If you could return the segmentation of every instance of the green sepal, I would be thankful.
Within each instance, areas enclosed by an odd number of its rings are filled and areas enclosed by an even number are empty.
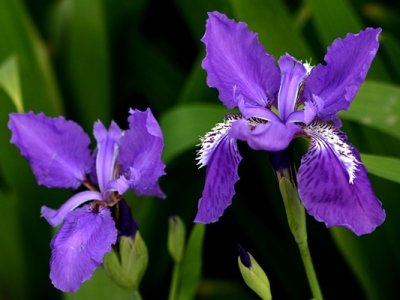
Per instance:
[[[186,231],[185,226],[183,222],[180,217],[174,215],[169,218],[168,244],[168,250],[175,263],[180,263],[183,258],[185,247],[185,243]]]
[[[298,195],[297,188],[285,177],[279,178],[279,186],[280,190],[284,203],[288,221],[290,230],[291,230],[297,243],[302,243],[307,240],[305,210],[304,206],[301,202]]]
[[[111,253],[107,253],[104,258],[104,268],[109,277],[114,280],[115,283],[123,289],[130,291],[137,291],[140,283],[146,270],[148,263],[148,250],[138,230],[134,238],[122,236],[120,239],[119,252],[118,254],[113,248]]]
[[[250,253],[248,253],[250,258],[251,264],[250,268],[248,268],[241,262],[240,255],[238,258],[238,262],[240,271],[244,280],[248,287],[252,289],[255,293],[263,299],[268,300],[272,299],[270,288],[270,284],[268,278],[263,270],[252,256]]]

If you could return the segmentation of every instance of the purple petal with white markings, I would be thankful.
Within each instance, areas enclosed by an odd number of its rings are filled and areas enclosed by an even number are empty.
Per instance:
[[[325,56],[326,66],[320,64],[314,68],[306,80],[304,90],[302,97],[303,102],[309,101],[315,95],[321,98],[324,102],[324,106],[317,116],[324,120],[331,120],[338,111],[347,109],[365,78],[379,46],[378,37],[382,29],[368,28],[358,34],[347,34],[345,39],[337,38],[329,48]]]
[[[381,203],[376,197],[373,191],[364,166],[361,161],[358,151],[348,142],[346,136],[332,125],[318,121],[315,121],[303,130],[311,137],[310,147],[307,153],[303,156],[298,173],[298,188],[300,197],[308,213],[314,216],[316,220],[324,222],[327,227],[336,226],[341,226],[349,229],[358,235],[370,233],[385,220],[385,211],[381,208]]]
[[[215,140],[213,141],[213,145],[210,152],[206,152],[209,150],[200,151],[200,154],[206,155],[207,159],[205,160],[207,164],[206,178],[204,190],[198,204],[198,211],[196,216],[194,222],[199,223],[207,223],[216,222],[222,215],[224,211],[232,202],[232,198],[235,193],[234,186],[235,182],[239,180],[238,171],[238,166],[242,158],[238,152],[237,141],[228,137],[228,132],[226,131]],[[206,145],[203,140],[203,146]]]
[[[206,32],[201,41],[206,45],[207,56],[202,63],[202,68],[207,71],[207,82],[208,86],[217,88],[219,92],[219,97],[225,106],[231,109],[238,105],[234,95],[242,94],[246,102],[256,105],[264,107],[274,100],[279,89],[280,73],[273,56],[266,53],[266,49],[258,42],[257,33],[252,32],[247,29],[247,24],[229,19],[223,14],[216,12],[208,13],[209,17],[206,26]]]
[[[102,264],[104,255],[111,250],[111,245],[115,243],[117,238],[117,231],[109,209],[96,203],[92,202],[67,214],[63,224],[60,228],[58,232],[53,238],[51,242],[52,254],[50,264],[51,266],[50,277],[54,286],[64,292],[76,292],[80,287],[81,283],[89,279],[92,275],[96,268]]]
[[[8,127],[12,132],[11,143],[15,144],[21,151],[21,155],[25,157],[29,162],[38,183],[47,187],[68,188],[78,188],[85,177],[90,172],[94,162],[89,149],[90,139],[78,124],[72,121],[68,121],[63,117],[53,118],[47,117],[42,113],[36,115],[32,112],[24,114],[11,113]]]
[[[138,195],[156,196],[162,198],[166,198],[157,184],[159,177],[165,174],[164,169],[165,165],[161,160],[161,155],[164,144],[163,140],[163,136],[159,125],[149,109],[144,112],[131,109],[129,119],[130,129],[125,131],[120,143],[118,162],[121,167],[121,173],[126,174],[130,173],[132,167],[137,173],[138,179],[131,185],[131,189],[135,190]]]

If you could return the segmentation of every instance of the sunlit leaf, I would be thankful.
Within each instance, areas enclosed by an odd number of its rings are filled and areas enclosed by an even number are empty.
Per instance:
[[[396,158],[381,156],[372,155],[366,154],[361,154],[361,158],[369,173],[376,175],[385,179],[400,183],[400,159]]]
[[[18,112],[23,113],[23,101],[21,91],[17,57],[15,56],[11,56],[0,65],[0,85],[2,89],[6,92],[12,101],[16,108]]]
[[[357,122],[364,125],[377,129],[390,135],[397,138],[400,138],[400,87],[388,83],[369,81],[365,81],[362,85],[356,97],[350,106],[348,112],[340,112],[339,114],[340,118]]]

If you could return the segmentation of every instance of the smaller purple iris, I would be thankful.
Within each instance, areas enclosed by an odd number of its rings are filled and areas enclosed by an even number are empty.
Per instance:
[[[42,216],[54,227],[63,222],[59,230],[50,243],[52,254],[50,264],[50,277],[55,287],[65,292],[74,292],[78,290],[81,283],[89,279],[97,267],[102,264],[105,253],[110,252],[112,244],[116,244],[118,231],[112,217],[110,209],[121,200],[122,195],[129,189],[134,190],[139,195],[165,197],[158,184],[158,178],[165,174],[164,169],[165,165],[161,160],[161,154],[164,143],[160,127],[149,109],[144,112],[131,109],[129,119],[130,129],[123,131],[112,121],[108,131],[99,120],[94,125],[94,135],[97,142],[97,147],[92,155],[89,148],[90,139],[80,126],[72,121],[67,121],[64,117],[52,118],[31,112],[25,114],[11,113],[8,125],[12,133],[11,141],[21,150],[21,154],[27,159],[39,184],[49,187],[78,189],[83,184],[89,190],[79,192],[70,198],[56,211],[45,206],[41,209]]]
[[[207,21],[206,32],[201,41],[206,45],[206,56],[201,65],[207,72],[207,85],[218,89],[220,99],[227,108],[239,107],[241,113],[226,114],[224,123],[218,124],[202,138],[198,161],[201,167],[207,165],[206,180],[195,221],[199,223],[208,223],[217,221],[227,207],[231,204],[234,193],[234,184],[239,179],[238,168],[241,158],[237,146],[237,139],[245,140],[252,149],[277,153],[286,149],[294,138],[302,136],[311,140],[308,152],[303,156],[297,177],[299,195],[308,213],[329,226],[344,226],[359,235],[371,232],[385,220],[385,213],[374,193],[357,149],[347,141],[347,136],[338,129],[341,125],[336,113],[349,107],[366,75],[379,46],[378,37],[382,29],[369,28],[357,34],[349,34],[343,39],[336,39],[329,48],[325,57],[326,65],[320,64],[313,68],[309,64],[299,61],[287,54],[280,57],[277,65],[273,56],[268,54],[258,40],[257,34],[248,30],[245,23],[231,20],[221,13],[211,12]]]

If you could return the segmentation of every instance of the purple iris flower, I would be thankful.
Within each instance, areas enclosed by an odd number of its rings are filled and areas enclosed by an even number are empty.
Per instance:
[[[208,73],[207,85],[218,89],[220,99],[227,108],[239,107],[241,113],[227,114],[223,123],[218,124],[202,138],[198,159],[201,167],[207,165],[206,180],[195,221],[199,223],[208,223],[217,221],[227,207],[231,204],[234,193],[234,185],[238,178],[238,166],[241,160],[237,145],[237,139],[245,140],[251,148],[276,153],[285,150],[293,139],[300,136],[310,139],[310,145],[307,153],[303,156],[297,177],[299,195],[308,213],[329,226],[344,226],[358,235],[370,233],[385,220],[385,213],[371,187],[366,170],[355,147],[347,141],[346,135],[338,129],[341,125],[336,113],[349,107],[365,77],[379,46],[378,37],[382,29],[368,28],[358,34],[349,34],[343,39],[336,39],[329,48],[325,57],[326,65],[320,64],[313,68],[308,64],[299,61],[287,54],[279,58],[277,66],[273,57],[269,55],[258,41],[257,34],[248,30],[245,23],[231,20],[221,13],[211,12],[207,21],[206,32],[201,41],[206,45],[207,54],[201,65]],[[270,107],[276,107],[276,114]]]
[[[21,154],[28,160],[38,183],[47,187],[68,188],[76,189],[82,185],[86,186],[88,190],[79,192],[70,198],[56,211],[45,206],[41,209],[42,216],[54,227],[63,222],[59,230],[50,243],[52,251],[50,266],[50,277],[55,287],[65,292],[74,292],[78,290],[81,283],[89,279],[97,267],[102,264],[105,253],[110,252],[112,244],[116,244],[118,232],[110,209],[121,200],[122,195],[130,188],[138,195],[165,197],[157,182],[159,177],[164,174],[165,164],[160,160],[163,146],[163,137],[160,127],[149,109],[144,112],[131,109],[129,119],[130,130],[123,131],[112,121],[108,131],[99,120],[94,125],[94,135],[97,142],[97,147],[91,156],[89,148],[90,139],[80,126],[72,121],[67,121],[64,117],[52,118],[31,112],[25,114],[11,113],[8,126],[12,132],[11,142],[21,150]]]

